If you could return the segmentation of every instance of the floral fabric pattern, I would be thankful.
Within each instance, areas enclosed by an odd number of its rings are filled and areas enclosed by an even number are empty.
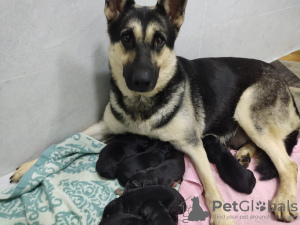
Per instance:
[[[101,220],[102,214],[105,207],[110,201],[117,197],[114,193],[114,190],[120,187],[117,180],[106,180],[98,175],[95,168],[99,152],[104,148],[105,144],[81,133],[74,135],[60,143],[52,146],[47,149],[32,168],[23,176],[18,185],[13,188],[3,191],[0,195],[0,225],[13,224],[21,225],[30,224],[88,224],[86,225],[98,224]]]

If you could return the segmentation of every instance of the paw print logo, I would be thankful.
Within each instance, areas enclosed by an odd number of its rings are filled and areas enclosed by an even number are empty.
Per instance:
[[[266,209],[265,204],[265,202],[261,203],[263,202],[260,201],[256,203],[257,205],[256,209],[262,211],[264,211]]]

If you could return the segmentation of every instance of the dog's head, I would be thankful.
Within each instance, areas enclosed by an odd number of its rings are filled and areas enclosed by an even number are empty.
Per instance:
[[[111,42],[109,52],[110,65],[113,78],[121,91],[126,96],[136,96],[140,95],[147,96],[151,96],[163,89],[176,72],[176,55],[174,51],[174,43],[180,28],[184,20],[184,13],[187,0],[158,0],[156,6],[150,7],[142,7],[135,4],[134,0],[106,0],[105,13],[108,23],[108,32]]]

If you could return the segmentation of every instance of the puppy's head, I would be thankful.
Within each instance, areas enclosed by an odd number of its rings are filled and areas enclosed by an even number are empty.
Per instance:
[[[154,223],[160,224],[164,224],[173,225],[178,224],[174,221],[177,221],[177,215],[175,215],[171,216],[165,206],[160,202],[156,200],[146,200],[148,201],[144,202],[140,209],[140,213],[149,223],[150,224],[156,224]]]
[[[135,4],[134,0],[106,0],[105,13],[108,23],[108,31],[111,43],[109,53],[110,65],[113,78],[122,93],[126,96],[151,96],[163,89],[174,74],[176,70],[176,56],[174,50],[174,43],[181,26],[184,20],[184,13],[187,0],[158,0],[156,6],[150,7],[142,7]]]
[[[134,215],[123,213],[116,213],[107,218],[103,218],[99,225],[116,225],[120,224],[125,225],[146,225],[148,224],[147,221],[142,219],[141,217]]]
[[[117,199],[115,199],[108,204],[105,208],[103,214],[103,218],[108,218],[115,214],[120,213],[122,213],[124,211],[122,202],[121,202],[118,197]]]

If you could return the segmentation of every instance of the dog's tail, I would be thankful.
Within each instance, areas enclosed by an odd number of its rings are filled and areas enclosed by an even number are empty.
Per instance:
[[[271,179],[279,176],[278,173],[277,168],[276,170],[275,166],[269,157],[264,151],[260,151],[259,155],[258,156],[258,163],[255,169],[255,170],[261,174],[260,180],[269,180]],[[297,143],[297,139],[299,132],[300,131],[296,130],[294,131],[288,135],[284,142],[285,142],[285,147],[288,154],[291,155],[293,148]]]

